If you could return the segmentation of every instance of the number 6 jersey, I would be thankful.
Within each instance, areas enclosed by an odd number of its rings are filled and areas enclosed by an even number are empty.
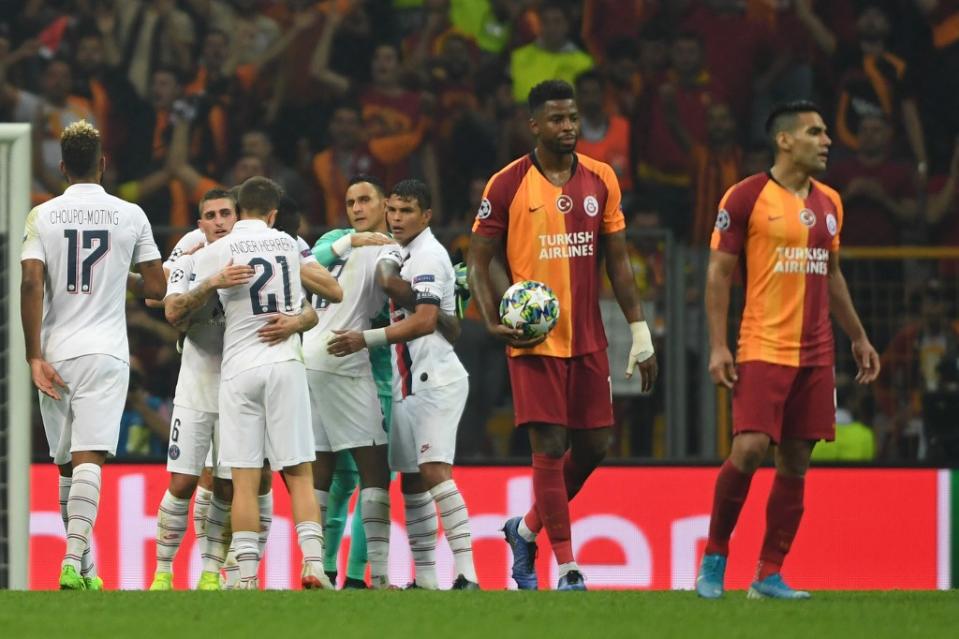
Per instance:
[[[231,233],[198,252],[195,257],[196,275],[198,281],[216,274],[229,264],[238,265],[248,264],[254,268],[253,278],[246,284],[220,290],[219,295],[224,310],[226,326],[224,338],[221,380],[228,380],[240,373],[259,366],[291,360],[304,361],[299,335],[293,335],[281,344],[271,346],[261,341],[257,331],[278,314],[297,315],[302,312],[302,296],[300,272],[301,257],[296,241],[288,234],[269,228],[263,220],[243,219],[235,224]]]
[[[51,363],[91,354],[106,354],[126,362],[129,358],[125,309],[127,278],[131,265],[161,259],[149,221],[140,207],[108,194],[99,184],[84,183],[71,185],[62,195],[34,208],[26,220],[21,260],[35,259],[44,262],[46,271],[41,339],[43,357]]]

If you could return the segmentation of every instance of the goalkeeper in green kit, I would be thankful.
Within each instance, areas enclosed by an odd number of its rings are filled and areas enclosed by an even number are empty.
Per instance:
[[[384,444],[391,420],[392,396],[392,367],[389,346],[373,347],[367,355],[359,352],[352,357],[368,359],[368,363],[357,361],[349,366],[347,382],[344,386],[342,359],[326,355],[326,343],[333,334],[329,331],[361,328],[351,324],[371,318],[370,329],[389,326],[389,306],[384,292],[375,285],[375,267],[379,253],[387,246],[397,248],[387,234],[385,190],[375,177],[360,175],[351,179],[344,199],[352,228],[331,230],[318,240],[312,250],[316,259],[338,279],[345,292],[343,302],[332,305],[323,300],[313,300],[321,323],[304,336],[304,350],[311,383],[317,453],[314,471],[316,494],[324,517],[325,545],[324,570],[335,585],[339,545],[344,534],[349,502],[358,483],[363,487],[354,512],[345,588],[366,588],[365,573],[369,547],[372,586],[379,588],[388,587],[389,501],[387,490],[389,477]],[[440,319],[440,332],[451,341],[458,331],[457,318],[447,317]],[[371,370],[379,407],[370,407],[371,391],[365,387],[366,370]],[[417,528],[430,528],[434,542],[437,526],[435,522],[417,522]],[[429,535],[411,538],[411,543],[429,543]],[[333,314],[326,323],[322,320],[328,313]]]

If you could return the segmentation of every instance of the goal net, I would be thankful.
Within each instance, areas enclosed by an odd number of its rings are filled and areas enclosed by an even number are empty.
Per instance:
[[[27,589],[29,537],[29,470],[31,415],[31,393],[29,372],[25,362],[25,350],[19,317],[20,306],[19,283],[20,275],[19,254],[24,222],[30,208],[30,125],[0,123],[0,270],[0,339],[2,343],[0,350],[0,488],[0,589]]]

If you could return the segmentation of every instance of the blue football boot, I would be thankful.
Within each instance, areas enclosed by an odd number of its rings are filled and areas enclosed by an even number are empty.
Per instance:
[[[535,562],[537,554],[537,543],[526,541],[517,531],[522,517],[515,517],[507,520],[502,530],[513,554],[512,577],[520,590],[538,590],[538,581],[535,569]]]

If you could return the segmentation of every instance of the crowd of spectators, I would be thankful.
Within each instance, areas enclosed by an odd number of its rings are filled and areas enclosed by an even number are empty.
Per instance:
[[[33,199],[38,203],[62,192],[58,140],[63,127],[83,117],[101,129],[108,161],[105,188],[144,206],[163,250],[193,223],[195,204],[206,189],[262,174],[274,179],[303,207],[305,239],[313,240],[323,228],[347,225],[342,197],[351,174],[374,173],[388,184],[413,175],[425,179],[433,190],[434,225],[458,259],[466,253],[468,231],[488,176],[532,147],[524,101],[529,88],[545,78],[563,78],[576,86],[583,126],[579,150],[612,165],[623,187],[625,212],[633,228],[666,228],[681,245],[706,247],[720,195],[735,182],[772,164],[761,123],[773,102],[811,98],[823,108],[834,144],[825,181],[840,190],[846,206],[843,245],[959,244],[959,0],[90,0],[0,0],[0,120],[34,124]],[[131,395],[132,420],[162,440],[147,414],[171,396],[178,364],[173,334],[143,308],[132,308],[130,324],[144,385]],[[508,394],[480,329],[463,349],[491,376],[470,400],[490,432],[498,429],[494,407]],[[492,438],[478,437],[468,448],[483,455],[510,452]],[[636,258],[644,283],[657,279],[657,255]],[[127,445],[150,449],[150,443],[131,437]]]

